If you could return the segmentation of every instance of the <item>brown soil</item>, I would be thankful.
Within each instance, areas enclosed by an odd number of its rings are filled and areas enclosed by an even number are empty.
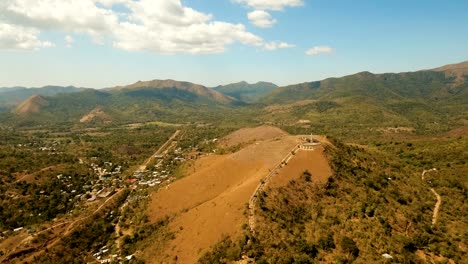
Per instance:
[[[275,188],[287,185],[291,180],[295,180],[299,178],[306,169],[312,174],[312,181],[318,183],[323,183],[332,175],[332,171],[324,154],[324,149],[321,145],[320,147],[313,151],[299,150],[293,158],[289,161],[287,165],[280,169],[278,175],[274,176],[268,186],[271,188]]]
[[[39,95],[33,95],[20,104],[13,112],[19,115],[26,115],[32,113],[36,113],[40,112],[42,108],[47,106],[50,104],[49,103],[46,99]]]
[[[112,117],[105,112],[102,108],[98,107],[97,107],[90,112],[82,117],[80,120],[81,123],[85,123],[90,122],[94,120],[98,120],[104,122],[110,122],[112,121]]]
[[[464,125],[464,126],[453,129],[449,131],[445,134],[445,136],[450,137],[457,137],[461,136],[466,135],[468,134],[468,125]]]
[[[269,140],[272,139],[285,136],[288,134],[277,127],[263,125],[265,126],[261,126],[254,128],[244,128],[236,131],[230,134],[223,138],[219,142],[219,146],[227,148],[241,144],[251,143],[255,141]]]
[[[212,155],[206,156],[195,162],[193,173],[152,195],[149,210],[150,220],[153,222],[166,216],[175,215],[174,219],[170,224],[170,228],[176,234],[174,240],[170,241],[163,254],[155,257],[150,246],[140,255],[150,263],[159,263],[172,260],[176,255],[179,263],[194,263],[211,246],[217,242],[225,235],[235,236],[240,234],[242,225],[247,222],[247,218],[244,214],[249,199],[260,181],[297,143],[297,137],[291,136],[284,136],[277,140],[273,139],[261,141],[251,145],[235,153],[227,155]],[[246,130],[236,133],[245,135]],[[239,137],[235,137],[235,142],[239,142]],[[277,128],[272,130],[278,132]]]

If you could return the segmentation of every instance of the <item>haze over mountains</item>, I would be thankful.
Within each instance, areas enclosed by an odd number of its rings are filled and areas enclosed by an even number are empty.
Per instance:
[[[64,86],[45,86],[40,88],[13,87],[0,87],[0,111],[8,109],[20,104],[22,102],[28,98],[34,95],[50,96],[54,96],[58,94],[67,93],[73,93],[82,91],[87,88],[79,88],[72,86],[62,87]]]
[[[176,119],[185,123],[195,115],[202,119],[215,115],[225,115],[227,111],[235,111],[245,109],[257,109],[257,118],[269,121],[306,119],[324,124],[343,123],[346,118],[350,124],[359,125],[370,117],[383,124],[409,126],[414,123],[436,124],[447,123],[462,125],[466,121],[468,100],[468,61],[434,69],[414,72],[375,74],[363,72],[343,77],[279,87],[271,83],[263,82],[252,84],[242,82],[211,88],[196,84],[171,80],[140,81],[134,84],[98,90],[69,87],[54,87],[50,86],[38,89],[13,88],[0,90],[4,110],[16,106],[12,111],[1,114],[2,120],[29,120],[37,123],[46,122],[70,122],[75,123],[81,120],[125,121],[164,120]],[[17,100],[33,94],[42,95],[32,97],[20,104]],[[94,117],[96,113],[106,118],[85,118],[88,114]]]
[[[267,82],[258,82],[254,84],[250,84],[244,81],[240,82],[226,85],[221,85],[214,88],[217,91],[226,95],[231,96],[239,100],[247,102],[254,102],[268,94],[279,87],[275,84]]]

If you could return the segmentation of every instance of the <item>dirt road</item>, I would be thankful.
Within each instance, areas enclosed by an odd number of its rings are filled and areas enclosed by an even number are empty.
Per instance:
[[[148,165],[153,161],[156,155],[159,155],[165,151],[168,147],[170,144],[172,147],[173,140],[177,137],[180,132],[180,130],[177,130],[160,148],[143,163],[139,168],[139,170],[145,170]]]
[[[433,212],[432,223],[433,226],[437,223],[438,217],[439,212],[442,200],[440,195],[431,187],[430,190],[436,197],[437,201],[434,208]],[[438,171],[437,170],[436,168],[432,168],[432,169],[423,171],[421,177],[424,182],[425,177],[424,179],[426,173],[434,171]]]
[[[277,164],[274,168],[270,170],[269,174],[264,178],[261,181],[255,190],[251,197],[249,201],[249,220],[248,218],[249,227],[252,233],[255,233],[255,206],[257,199],[259,193],[264,190],[266,186],[269,182],[273,176],[275,176],[278,172],[278,170],[282,168],[283,164],[287,163],[293,156],[295,152],[299,147],[299,145],[296,145],[282,160],[281,162]]]

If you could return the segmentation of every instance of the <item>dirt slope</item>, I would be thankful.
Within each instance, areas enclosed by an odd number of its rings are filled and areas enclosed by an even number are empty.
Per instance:
[[[112,121],[112,117],[105,112],[101,107],[97,107],[91,111],[87,114],[83,116],[80,120],[81,123],[85,123],[90,122],[94,120],[99,120],[103,122],[110,122]]]
[[[48,106],[49,102],[43,97],[39,95],[33,95],[23,102],[15,109],[14,108],[13,112],[19,115],[25,115],[33,113],[37,113],[41,111],[42,108]]]
[[[312,181],[318,183],[323,183],[332,175],[332,171],[324,154],[324,148],[321,146],[316,149],[317,150],[311,151],[299,150],[293,158],[289,161],[287,165],[282,168],[279,172],[279,174],[272,178],[271,182],[269,183],[268,187],[273,188],[284,186],[290,181],[294,180],[299,178],[306,169],[312,174]]]
[[[227,155],[209,155],[196,162],[194,172],[188,176],[153,194],[151,200],[149,213],[151,221],[155,221],[167,215],[178,214],[169,226],[177,234],[160,256],[154,256],[150,247],[141,254],[150,263],[168,262],[177,256],[178,263],[193,263],[212,245],[221,239],[224,234],[235,236],[240,233],[242,224],[247,223],[247,217],[243,214],[249,199],[259,182],[297,143],[297,137],[291,136],[283,136],[278,139],[269,139],[257,142],[235,153]],[[268,128],[276,136],[286,133],[280,130]],[[242,135],[247,131],[237,131]],[[270,132],[266,134],[271,136]]]
[[[227,148],[240,144],[244,144],[251,143],[255,141],[269,140],[272,139],[282,137],[287,135],[287,133],[279,128],[272,126],[263,125],[265,126],[261,126],[253,128],[244,128],[236,131],[230,134],[223,138],[219,142],[219,146]]]

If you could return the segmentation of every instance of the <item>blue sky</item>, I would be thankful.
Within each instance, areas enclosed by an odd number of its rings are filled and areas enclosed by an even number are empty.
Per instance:
[[[32,15],[25,8],[41,9],[34,6],[34,0],[28,6],[21,6],[14,0],[1,0],[0,10],[0,86],[16,86],[71,85],[97,88],[128,84],[141,80],[162,79],[175,79],[213,86],[245,80],[249,82],[270,81],[280,85],[284,85],[341,76],[367,70],[375,73],[420,70],[468,60],[468,1],[394,0],[341,0],[313,1],[289,0],[176,0],[146,0],[146,6],[126,5],[126,0],[105,0],[97,5],[96,17],[89,15],[86,21],[65,18],[57,14],[72,12],[80,18],[79,7],[73,6],[78,0],[65,0],[62,8],[45,13],[49,18],[38,12]],[[276,22],[261,28],[247,17],[254,11],[269,15],[267,20]],[[315,47],[318,54],[307,55],[306,52]],[[99,0],[79,0],[93,4]],[[213,26],[211,22],[221,22],[225,24]],[[112,16],[112,12],[119,15],[118,21]],[[158,7],[151,11],[152,1]],[[50,10],[49,6],[41,6],[45,10]],[[268,3],[263,7],[257,3]]]

